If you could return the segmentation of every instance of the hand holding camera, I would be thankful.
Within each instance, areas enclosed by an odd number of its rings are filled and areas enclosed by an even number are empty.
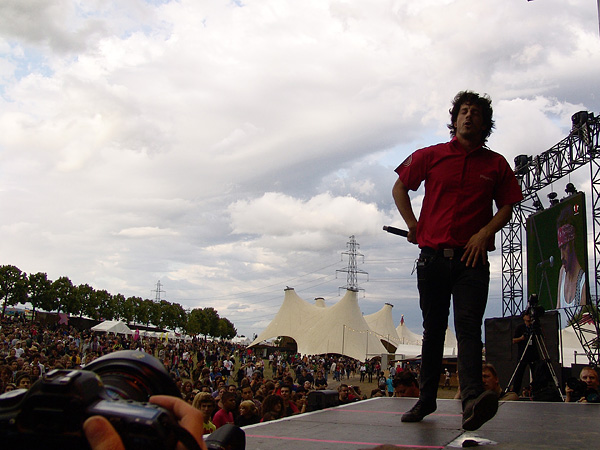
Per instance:
[[[119,351],[100,358],[82,370],[54,370],[35,383],[30,390],[16,390],[0,396],[0,440],[11,449],[72,449],[89,448],[86,437],[91,437],[90,443],[100,449],[113,448],[175,449],[179,441],[189,449],[206,448],[202,439],[202,427],[197,431],[197,423],[202,424],[201,413],[185,403],[181,398],[178,389],[160,361],[145,353],[134,351]]]

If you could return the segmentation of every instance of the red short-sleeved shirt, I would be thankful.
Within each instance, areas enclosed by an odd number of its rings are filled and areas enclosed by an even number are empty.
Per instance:
[[[417,190],[423,181],[425,182],[425,195],[417,227],[417,241],[420,247],[430,247],[435,249],[465,246],[469,239],[493,218],[493,201],[498,208],[506,205],[517,203],[523,199],[521,189],[511,168],[503,156],[483,146],[468,153],[455,137],[449,142],[417,150],[400,165],[395,170],[403,184],[410,190]]]

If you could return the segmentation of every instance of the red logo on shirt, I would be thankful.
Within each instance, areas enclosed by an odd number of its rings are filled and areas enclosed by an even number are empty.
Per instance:
[[[412,161],[412,153],[402,164],[403,166],[408,167],[411,165]]]

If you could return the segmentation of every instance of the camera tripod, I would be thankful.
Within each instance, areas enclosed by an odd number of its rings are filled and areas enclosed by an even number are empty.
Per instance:
[[[510,379],[508,384],[503,393],[504,396],[513,384],[514,379],[516,375],[523,366],[530,362],[525,360],[525,355],[532,344],[534,344],[537,350],[539,358],[539,361],[545,363],[548,370],[554,383],[554,385],[559,394],[562,401],[564,401],[564,399],[556,373],[551,363],[549,354],[545,344],[540,326],[537,322],[537,319],[532,316],[533,323],[532,326],[532,331],[517,365]]]

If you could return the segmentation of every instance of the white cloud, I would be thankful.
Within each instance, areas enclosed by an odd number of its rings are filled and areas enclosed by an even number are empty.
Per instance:
[[[213,2],[15,1],[0,3],[0,218],[2,264],[15,264],[26,272],[45,271],[52,278],[67,275],[77,282],[128,295],[150,296],[155,281],[161,279],[170,300],[190,306],[218,306],[248,336],[277,311],[286,284],[295,285],[304,298],[322,295],[333,303],[344,280],[334,276],[348,262],[340,257],[351,234],[357,236],[370,276],[364,305],[371,313],[387,300],[396,303],[394,314],[420,324],[414,278],[410,273],[417,249],[381,231],[382,224],[403,225],[390,196],[396,167],[413,149],[448,139],[448,110],[451,98],[462,88],[488,93],[493,97],[497,126],[489,145],[511,160],[518,154],[539,154],[567,135],[571,114],[583,108],[599,113],[599,55],[596,5],[582,0],[523,2],[448,0],[367,2],[310,0],[300,3],[281,1]],[[418,213],[423,194],[413,194],[413,206]]]

